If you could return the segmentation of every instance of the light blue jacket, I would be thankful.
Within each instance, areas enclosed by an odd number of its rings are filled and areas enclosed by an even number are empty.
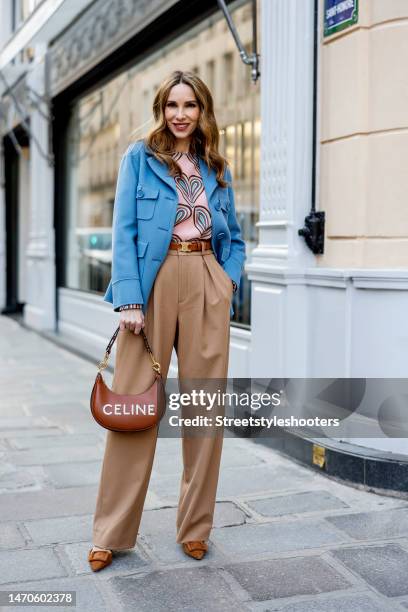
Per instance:
[[[145,314],[151,289],[159,269],[166,257],[171,240],[178,204],[178,195],[174,178],[169,174],[167,165],[156,159],[151,151],[141,139],[129,146],[121,159],[117,181],[113,215],[112,240],[112,265],[111,278],[103,300],[112,303],[115,311],[123,304],[134,303],[141,303]],[[204,160],[200,156],[199,164],[212,219],[212,247],[218,261],[229,276],[239,287],[243,265],[246,259],[245,246],[236,216],[230,169],[225,170],[224,179],[229,182],[229,186],[221,189],[216,180],[216,174],[213,169],[209,170]],[[235,314],[231,303],[230,316]]]

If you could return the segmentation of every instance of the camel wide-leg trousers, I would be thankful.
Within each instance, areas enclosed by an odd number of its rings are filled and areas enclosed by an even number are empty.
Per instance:
[[[179,380],[193,378],[226,378],[228,369],[230,330],[230,306],[233,288],[231,280],[218,262],[212,250],[185,252],[170,249],[155,279],[146,309],[144,330],[156,359],[161,365],[162,376],[166,382],[173,346],[177,352]],[[158,431],[157,427],[142,432],[118,432],[108,430],[93,525],[93,543],[100,547],[118,550],[131,548],[135,546],[155,453]],[[212,527],[223,440],[223,435],[218,434],[193,437],[183,435],[183,465],[176,525],[178,542],[208,539]],[[112,390],[118,393],[136,394],[145,390],[154,380],[151,364],[141,336],[125,328],[118,333]]]

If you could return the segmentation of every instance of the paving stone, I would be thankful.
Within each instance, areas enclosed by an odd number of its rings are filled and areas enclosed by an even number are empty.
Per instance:
[[[23,523],[34,543],[38,545],[67,542],[75,542],[90,539],[92,532],[92,515],[84,515],[80,516],[68,516],[29,521]]]
[[[161,477],[166,476],[166,477],[171,476],[173,477],[173,481],[178,481],[181,477],[182,472],[183,468],[182,459],[176,454],[172,456],[172,460],[168,462],[168,457],[158,456],[155,453],[154,463],[151,475],[151,482],[154,482]]]
[[[247,501],[247,504],[257,512],[265,516],[279,516],[311,512],[320,512],[333,509],[350,508],[343,501],[326,491],[311,491],[273,497],[264,499]]]
[[[11,523],[0,523],[0,549],[13,548],[21,547],[25,545],[25,541],[20,532],[15,524]]]
[[[72,421],[72,419],[67,419],[63,418],[59,419],[57,417],[52,419],[54,425],[62,427],[67,433],[76,434],[76,433],[81,434],[88,433],[88,439],[92,442],[105,430],[95,422],[97,421],[88,419],[85,421]]]
[[[158,438],[155,453],[155,460],[161,456],[169,457],[170,455],[172,458],[181,457],[181,439],[177,438],[162,438],[159,434]]]
[[[184,553],[180,544],[176,543],[176,537],[174,533],[164,532],[161,535],[157,534],[152,534],[140,536],[140,541],[150,557],[154,559],[157,563],[165,565],[167,567],[172,564],[184,564],[194,566],[198,563]],[[224,561],[224,557],[216,550],[213,548],[206,554],[206,560],[213,561]]]
[[[220,472],[220,478],[218,488],[218,494],[225,497],[242,495],[244,489],[246,495],[252,494],[258,492],[278,491],[303,485],[309,480],[315,478],[313,473],[305,475],[303,473],[289,467],[281,468],[277,469],[273,466],[262,466],[243,467],[235,469],[229,468],[225,469]]]
[[[0,521],[37,519],[41,518],[63,516],[69,516],[77,514],[89,514],[94,512],[97,493],[97,487],[76,487],[58,490],[49,489],[45,489],[41,491],[21,493],[12,493],[2,496],[0,503]]]
[[[61,488],[81,486],[95,484],[99,482],[101,470],[101,461],[95,462],[80,462],[48,465],[44,468],[45,472],[56,488]]]
[[[62,430],[57,430],[57,435],[43,435],[39,436],[35,435],[31,436],[11,437],[7,438],[8,445],[16,450],[24,450],[40,448],[55,448],[76,446],[80,447],[89,446],[89,435],[85,434],[71,434],[67,433]],[[99,444],[102,448],[102,435],[95,442]]]
[[[94,431],[98,434],[102,428],[96,422],[93,418],[92,415],[84,410],[78,413],[73,417],[70,413],[64,413],[57,411],[53,414],[46,417],[48,422],[52,425],[64,428],[64,429],[69,428],[78,432],[79,433],[84,433],[87,426],[91,426]]]
[[[105,602],[97,582],[94,577],[86,577],[58,578],[50,580],[44,580],[26,583],[26,582],[8,584],[1,587],[3,591],[7,589],[18,591],[30,590],[35,591],[44,591],[48,592],[53,591],[59,592],[74,591],[76,594],[76,606],[70,606],[46,607],[42,608],[38,606],[18,606],[6,609],[18,612],[37,612],[42,609],[49,610],[54,610],[60,612],[112,612],[120,607],[113,606],[111,602]]]
[[[138,543],[135,548],[124,551],[114,551],[112,564],[103,570],[103,579],[121,572],[126,573],[142,571],[149,569],[148,563],[140,549]],[[62,547],[70,562],[76,574],[82,574],[86,573],[93,574],[87,559],[88,553],[93,543],[90,541],[85,543],[68,544]]]
[[[89,406],[90,405],[85,403],[86,395],[83,400],[81,394],[80,398],[73,399],[69,393],[69,402],[61,402],[55,399],[53,402],[50,398],[47,402],[26,402],[26,411],[33,416],[41,415],[51,419],[60,416],[66,419],[70,418],[72,419],[92,418]],[[89,396],[93,387],[89,384]],[[63,389],[61,389],[61,393],[64,394]]]
[[[161,534],[157,533],[140,536],[140,540],[144,548],[152,558],[154,558],[158,563],[163,564],[167,567],[171,564],[184,564],[196,566],[198,562],[185,554],[180,544],[176,542],[176,534],[172,532],[164,531]],[[225,558],[221,551],[214,546],[213,547],[211,539],[209,549],[205,557],[206,562],[216,562],[221,564],[225,562]]]
[[[56,416],[61,416],[61,414],[65,414],[67,416],[71,416],[71,419],[81,419],[85,417],[87,418],[91,417],[90,408],[84,405],[85,401],[74,400],[76,401],[70,400],[69,403],[47,402],[48,403],[43,402],[36,404],[28,402],[26,404],[26,409],[28,413],[34,416],[39,415],[45,416],[51,420]],[[89,394],[90,396],[90,389]]]
[[[32,550],[16,550],[0,551],[0,584],[25,580],[28,581],[67,575],[58,558],[52,549],[47,548]]]
[[[46,426],[44,427],[50,426],[49,421],[44,418],[39,416],[35,417],[28,416],[14,417],[0,417],[0,430],[7,434],[7,430],[22,429],[30,429],[35,427]],[[30,430],[30,435],[32,432]]]
[[[51,447],[39,448],[27,450],[13,451],[8,453],[7,458],[16,465],[35,465],[44,464],[75,463],[81,461],[92,461],[102,458],[102,450],[100,446],[88,443],[88,446],[68,447],[63,447],[57,448]]]
[[[18,467],[3,460],[0,464],[0,494],[9,493],[15,491],[33,491],[43,489],[47,484],[47,476],[42,466]]]
[[[325,519],[353,538],[361,540],[368,539],[384,539],[398,537],[403,537],[408,535],[408,509],[404,508],[398,509],[389,509],[385,511],[380,511],[359,513],[328,517]]]
[[[172,507],[168,508],[162,508],[148,511],[144,511],[142,517],[140,525],[140,533],[152,535],[166,531],[176,534],[176,527],[177,507]],[[230,525],[237,525],[244,524],[246,519],[244,512],[232,502],[217,502],[215,507],[213,528],[218,528]]]
[[[366,595],[355,595],[342,597],[318,599],[303,601],[295,603],[291,603],[279,608],[280,612],[390,612],[395,609],[392,605],[389,607],[387,603],[380,599],[377,599],[368,594]],[[278,610],[273,605],[266,610]]]
[[[24,406],[20,403],[12,404],[11,402],[7,402],[2,405],[0,403],[0,414],[2,418],[7,417],[24,416],[27,414],[24,410]],[[0,387],[4,389],[4,385],[0,382]]]
[[[344,539],[340,534],[329,528],[321,521],[307,522],[303,520],[289,523],[275,523],[223,528],[212,532],[211,538],[221,549],[225,554],[246,555],[255,555],[263,553],[272,553],[317,548],[344,541]]]
[[[152,477],[161,476],[167,474],[174,474],[181,475],[183,467],[182,459],[181,440],[176,440],[179,444],[171,446],[171,450],[167,447],[165,452],[159,452],[156,450],[154,465],[152,473]],[[233,440],[224,439],[221,466],[221,471],[226,468],[230,467],[262,465],[264,463],[260,458],[249,452],[243,453],[241,447],[231,445],[231,441],[234,444],[237,440]],[[171,453],[172,461],[167,461],[170,451]],[[164,438],[161,440],[173,440]]]
[[[173,508],[165,508],[143,512],[140,528],[140,533],[143,539],[144,545],[160,563],[197,563],[184,554],[181,546],[176,541],[176,525],[177,507]],[[245,520],[245,516],[243,512],[232,503],[217,502],[214,515],[214,528],[219,528],[226,524],[242,524]],[[223,560],[222,555],[211,545],[205,559],[209,561]]]
[[[349,588],[351,584],[324,561],[316,557],[305,557],[301,558],[290,558],[275,560],[265,560],[246,563],[228,565],[224,567],[250,595],[254,601],[259,601],[296,596],[330,592]]]
[[[0,432],[0,439],[19,439],[43,436],[56,436],[65,435],[64,430],[47,424],[40,428],[30,427],[32,428],[22,429],[17,428],[15,429],[6,429]]]
[[[124,611],[134,612],[137,601],[137,612],[196,612],[242,612],[249,609],[237,600],[232,589],[222,577],[220,570],[208,567],[204,567],[197,569],[187,567],[168,571],[155,571],[142,578],[132,577],[114,577],[110,582],[113,590],[119,599]]]
[[[237,439],[232,438],[224,438],[222,455],[221,460],[221,470],[231,467],[260,466],[265,463],[263,460],[251,452],[249,445],[244,453],[242,446],[237,444]]]
[[[218,497],[229,497],[247,495],[252,495],[256,493],[263,493],[291,489],[297,486],[304,486],[308,479],[314,478],[314,474],[305,476],[296,470],[290,468],[276,469],[272,466],[258,465],[260,466],[233,468],[227,468],[220,471],[219,482],[217,492]],[[180,482],[180,476],[177,474],[172,474],[165,476],[158,476],[152,475],[150,485],[155,493],[161,498],[170,502],[177,501],[178,497]]]
[[[408,595],[408,583],[407,579],[408,571],[408,553],[403,550],[399,545],[389,544],[384,546],[370,546],[339,549],[331,553],[348,568],[360,576],[370,585],[383,594],[389,597],[397,597]]]
[[[241,525],[245,524],[247,518],[245,514],[238,506],[231,502],[217,502],[216,504],[214,516],[214,522],[213,526],[216,528],[227,527],[237,525]]]

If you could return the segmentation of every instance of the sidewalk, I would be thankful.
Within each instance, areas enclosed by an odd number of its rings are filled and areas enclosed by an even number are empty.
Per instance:
[[[133,551],[118,553],[110,567],[98,573],[91,572],[86,559],[91,542],[91,529],[106,432],[95,423],[89,412],[89,397],[97,366],[74,355],[6,317],[0,317],[0,455],[0,590],[76,590],[77,608],[59,606],[57,610],[157,612],[239,612],[243,611],[328,612],[379,612],[408,610],[408,502],[372,494],[341,485],[264,447],[243,439],[225,438],[215,523],[208,555],[200,563],[185,556],[175,541],[175,518],[181,466],[180,440],[160,438],[137,546]],[[0,608],[35,611],[39,607]]]

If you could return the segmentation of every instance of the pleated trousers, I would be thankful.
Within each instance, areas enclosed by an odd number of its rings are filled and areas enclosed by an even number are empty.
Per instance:
[[[173,347],[177,352],[179,381],[187,379],[226,379],[228,370],[230,331],[230,307],[233,289],[231,280],[218,262],[212,250],[185,252],[170,249],[158,272],[150,294],[146,312],[144,330],[156,360],[160,362],[163,379],[167,378]],[[129,549],[135,546],[154,458],[158,433],[158,426],[142,432],[120,432],[108,431],[101,471],[93,524],[93,545],[114,550]],[[183,473],[181,478],[176,526],[176,542],[208,539],[212,528],[223,441],[222,427],[213,435],[182,436]],[[151,364],[141,335],[126,329],[118,333],[114,372],[111,388],[115,393],[140,394],[153,383],[154,377]]]

